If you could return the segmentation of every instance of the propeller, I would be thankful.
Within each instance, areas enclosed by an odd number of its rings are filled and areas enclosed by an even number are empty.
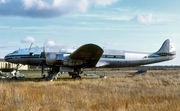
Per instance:
[[[44,69],[46,65],[46,56],[45,47],[43,47],[43,52],[41,52],[41,57],[40,55],[41,61],[41,73],[43,76],[44,73]]]

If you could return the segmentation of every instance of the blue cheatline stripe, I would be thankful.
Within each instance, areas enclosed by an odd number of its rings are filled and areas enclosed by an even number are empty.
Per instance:
[[[33,56],[27,55],[16,55],[6,56],[6,59],[19,58],[40,58],[40,55],[38,54],[34,55],[31,55]]]

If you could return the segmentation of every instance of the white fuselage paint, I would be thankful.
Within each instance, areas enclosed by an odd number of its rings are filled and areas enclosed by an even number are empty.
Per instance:
[[[125,60],[141,60],[149,55],[146,54],[142,54],[134,53],[125,53]]]

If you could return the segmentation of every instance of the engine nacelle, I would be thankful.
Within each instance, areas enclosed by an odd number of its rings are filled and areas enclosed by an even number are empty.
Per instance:
[[[51,53],[47,53],[46,58],[46,64],[49,65],[53,65],[62,66],[60,65],[67,66],[76,66],[81,65],[87,62],[88,61],[78,60],[74,60],[67,57],[70,55],[64,54]]]
[[[51,65],[53,65],[56,61],[56,53],[47,53],[46,56],[46,64]]]
[[[67,57],[63,54],[51,53],[47,53],[46,58],[46,64],[48,65],[52,65],[56,63],[58,63],[60,65],[62,65],[62,61]],[[59,62],[60,62],[61,63],[59,63]]]

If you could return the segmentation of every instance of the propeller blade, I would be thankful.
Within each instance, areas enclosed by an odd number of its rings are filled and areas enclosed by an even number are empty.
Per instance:
[[[41,74],[44,75],[44,70],[46,63],[45,58],[46,60],[46,56],[45,47],[43,47],[43,52],[41,52],[41,60],[42,58],[41,65]]]
[[[44,64],[42,64],[41,71],[42,76],[44,73]]]

